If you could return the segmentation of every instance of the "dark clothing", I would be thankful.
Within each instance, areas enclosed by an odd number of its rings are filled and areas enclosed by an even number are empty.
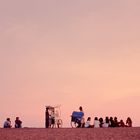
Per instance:
[[[21,127],[22,121],[18,120],[15,120],[15,128],[21,128],[22,126]]]
[[[119,127],[119,124],[117,120],[115,120],[114,123],[114,127]]]
[[[51,124],[55,124],[55,118],[53,118],[55,117],[51,118]]]
[[[45,128],[49,128],[49,114],[48,110],[46,110],[45,117],[46,117],[45,120]]]
[[[110,120],[110,124],[109,127],[115,127],[115,123],[114,120]]]

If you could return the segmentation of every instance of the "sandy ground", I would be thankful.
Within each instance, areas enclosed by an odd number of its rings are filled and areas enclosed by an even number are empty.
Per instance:
[[[140,128],[138,127],[136,128],[66,128],[54,129],[36,128],[27,128],[17,129],[13,128],[9,129],[5,129],[1,128],[0,131],[0,140],[140,140]]]

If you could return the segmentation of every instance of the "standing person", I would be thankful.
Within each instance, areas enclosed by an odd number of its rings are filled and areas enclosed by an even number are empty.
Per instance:
[[[78,121],[78,126],[76,127],[84,127],[85,123],[84,116],[84,114],[82,106],[80,106],[79,108],[79,112],[80,111],[82,116],[81,117]]]
[[[20,117],[16,117],[15,124],[15,128],[21,128],[22,126],[22,121],[18,118]]]
[[[55,124],[55,112],[53,108],[50,116],[51,122],[51,128],[54,128]]]
[[[11,128],[12,127],[10,118],[9,119],[8,117],[4,123],[4,128]]]
[[[45,114],[45,128],[49,128],[49,108],[47,106]]]

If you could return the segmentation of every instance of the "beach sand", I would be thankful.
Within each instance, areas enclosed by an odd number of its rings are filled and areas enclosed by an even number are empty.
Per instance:
[[[62,128],[58,129],[54,128],[55,129],[35,128],[25,128],[17,129],[13,128],[9,129],[5,129],[1,128],[0,131],[0,140],[140,140],[140,127],[134,127],[130,128]]]

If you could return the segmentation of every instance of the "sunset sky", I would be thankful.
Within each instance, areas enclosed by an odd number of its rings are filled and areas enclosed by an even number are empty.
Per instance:
[[[0,127],[2,127],[3,123],[7,117],[10,117],[13,123],[16,116],[19,116],[23,122],[23,126],[34,127],[44,127],[44,113],[46,105],[61,105],[61,116],[63,120],[64,127],[69,127],[70,117],[72,111],[77,110],[79,106],[83,106],[85,117],[92,116],[92,122],[95,116],[101,117],[112,116],[117,116],[118,120],[122,119],[125,121],[128,116],[132,118],[134,126],[140,126],[140,115],[139,111],[140,103],[140,21],[140,0],[1,0],[0,3]]]

